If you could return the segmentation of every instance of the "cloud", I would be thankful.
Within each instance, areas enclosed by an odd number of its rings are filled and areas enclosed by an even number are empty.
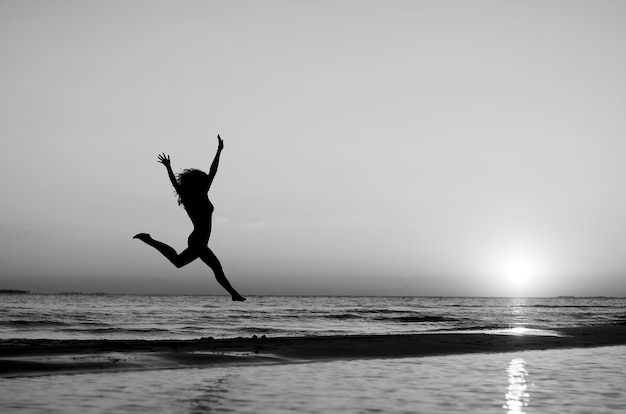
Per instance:
[[[214,221],[217,223],[228,226],[233,227],[245,229],[255,229],[262,228],[267,226],[267,221],[261,220],[247,220],[222,216],[215,216]]]

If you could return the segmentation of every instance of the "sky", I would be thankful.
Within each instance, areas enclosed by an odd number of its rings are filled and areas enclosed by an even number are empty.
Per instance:
[[[0,289],[24,289],[42,293],[69,292],[224,294],[210,271],[200,260],[180,270],[132,235],[143,231],[181,251],[192,228],[156,155],[169,153],[175,172],[188,168],[208,169],[217,148],[217,133],[225,140],[219,171],[209,194],[216,209],[210,246],[220,259],[231,283],[243,294],[461,296],[626,296],[626,189],[622,181],[626,174],[626,52],[626,3],[619,1],[185,1],[0,1]]]

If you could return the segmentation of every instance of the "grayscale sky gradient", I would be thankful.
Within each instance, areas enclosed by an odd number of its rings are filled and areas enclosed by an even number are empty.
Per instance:
[[[208,170],[220,133],[226,142],[219,171],[210,194],[216,208],[211,246],[221,260],[230,280],[242,294],[453,295],[626,295],[626,161],[626,24],[626,2],[619,1],[60,1],[0,1],[0,288],[27,289],[38,292],[95,291],[130,293],[224,293],[201,261],[178,271],[154,250],[131,237],[143,231],[182,250],[192,225],[178,204],[157,153],[169,152],[175,172],[190,167]],[[506,270],[517,261],[531,269],[525,283],[513,283]]]

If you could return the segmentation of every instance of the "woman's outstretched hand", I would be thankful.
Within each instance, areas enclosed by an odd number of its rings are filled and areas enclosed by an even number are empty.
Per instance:
[[[158,155],[158,162],[166,166],[166,167],[170,167],[171,166],[171,162],[169,156],[164,153]]]
[[[221,138],[219,134],[217,135],[218,141],[218,150],[222,151],[224,147],[223,143],[223,140]]]

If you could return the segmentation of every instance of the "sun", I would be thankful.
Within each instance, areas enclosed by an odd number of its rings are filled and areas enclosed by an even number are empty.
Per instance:
[[[517,285],[521,285],[527,282],[531,278],[532,274],[532,270],[530,265],[525,261],[521,260],[517,260],[510,263],[507,268],[506,274],[510,281]]]

